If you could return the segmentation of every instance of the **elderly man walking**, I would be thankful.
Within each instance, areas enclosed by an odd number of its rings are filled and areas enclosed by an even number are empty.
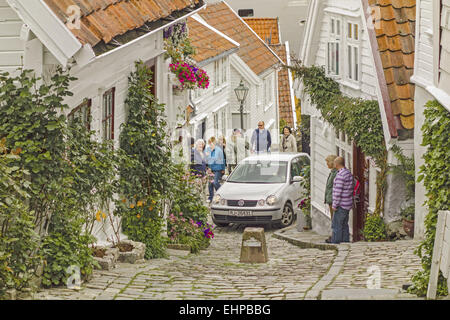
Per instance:
[[[264,121],[260,121],[258,124],[258,128],[254,130],[254,131],[251,138],[251,150],[254,154],[254,152],[259,153],[263,153],[270,152],[271,143],[272,143],[271,139],[271,135],[269,131],[265,129],[265,125]]]
[[[334,212],[332,222],[332,235],[331,242],[334,243],[349,242],[349,227],[348,223],[349,219],[349,212],[352,208],[353,204],[353,177],[350,171],[345,166],[345,161],[343,157],[337,157],[334,162],[337,173],[333,183],[333,196],[332,209]]]

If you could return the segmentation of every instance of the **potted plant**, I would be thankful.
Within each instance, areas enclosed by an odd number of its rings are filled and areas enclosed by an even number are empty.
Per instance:
[[[177,80],[173,81],[176,83],[178,79],[178,83],[175,87],[182,91],[186,89],[196,89],[198,88],[203,89],[207,89],[209,86],[209,78],[206,72],[202,69],[198,68],[183,61],[180,61],[170,64],[170,70],[175,76]]]
[[[299,207],[302,211],[303,214],[305,218],[305,224],[303,227],[304,230],[309,230],[312,228],[311,217],[311,212],[310,214],[311,206],[311,197],[309,196],[300,201]]]
[[[413,238],[414,236],[414,224],[415,210],[415,206],[416,205],[412,204],[405,208],[401,211],[402,221],[404,231],[406,232],[409,237]]]
[[[308,230],[312,229],[311,208],[311,194],[310,171],[310,165],[305,165],[301,172],[301,176],[304,178],[301,183],[301,187],[303,188],[304,192],[304,198],[300,201],[299,206],[305,218],[305,224],[303,227],[304,230]]]

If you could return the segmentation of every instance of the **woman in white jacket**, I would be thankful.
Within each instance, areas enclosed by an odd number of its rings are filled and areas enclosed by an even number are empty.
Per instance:
[[[228,141],[226,150],[227,156],[227,161],[229,174],[235,168],[238,163],[247,157],[248,142],[246,146],[246,142],[245,139],[242,135],[239,129],[234,129],[231,137]]]
[[[291,128],[286,126],[283,130],[284,136],[283,134],[282,143],[282,149],[281,147],[282,152],[294,152],[294,153],[298,152],[297,149],[297,145],[296,140],[293,134],[292,135],[292,130]]]

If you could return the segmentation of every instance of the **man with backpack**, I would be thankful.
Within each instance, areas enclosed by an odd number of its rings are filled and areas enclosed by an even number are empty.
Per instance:
[[[333,195],[332,209],[334,212],[332,222],[332,234],[331,243],[349,242],[349,227],[348,223],[349,219],[349,211],[353,208],[354,183],[353,177],[350,171],[345,166],[345,161],[343,157],[338,157],[334,160],[335,168],[337,169],[337,173],[333,183]]]

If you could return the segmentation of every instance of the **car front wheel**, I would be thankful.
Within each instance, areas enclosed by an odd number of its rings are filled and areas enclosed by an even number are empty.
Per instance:
[[[291,204],[290,203],[286,203],[283,209],[281,220],[278,224],[278,227],[283,228],[290,226],[294,221],[294,212]]]

